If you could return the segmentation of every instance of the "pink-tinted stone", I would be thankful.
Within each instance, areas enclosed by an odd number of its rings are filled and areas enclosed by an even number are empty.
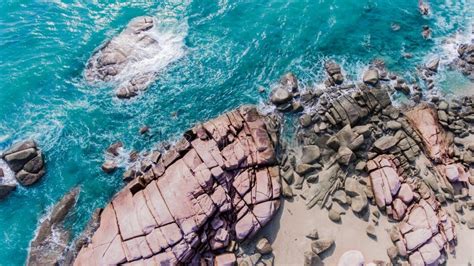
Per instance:
[[[420,252],[417,251],[415,252],[409,256],[409,262],[411,266],[423,266],[425,265],[422,257],[420,253]]]
[[[138,222],[140,226],[143,233],[147,234],[153,230],[157,225],[157,224],[150,211],[147,205],[146,200],[144,196],[143,191],[140,191],[133,195],[133,203],[136,214],[138,218]]]
[[[403,201],[398,198],[393,201],[393,215],[394,219],[399,220],[400,220],[403,218],[406,211],[407,207]]]
[[[148,206],[150,211],[154,217],[156,221],[159,226],[173,222],[174,220],[170,213],[162,196],[155,182],[151,182],[144,190],[144,195]]]
[[[406,241],[407,249],[411,251],[419,247],[423,244],[429,239],[431,238],[432,234],[430,230],[425,228],[421,228],[408,233],[404,235]]]
[[[273,164],[275,156],[273,147],[263,121],[254,109],[243,108],[246,110],[231,112],[212,121],[206,122],[204,127],[195,127],[188,137],[198,136],[184,146],[180,145],[170,150],[179,150],[166,167],[157,159],[152,162],[150,173],[152,177],[141,179],[120,192],[102,214],[99,229],[94,233],[91,243],[81,249],[75,261],[76,265],[91,265],[117,263],[140,265],[173,265],[199,262],[200,253],[217,255],[226,248],[232,240],[242,241],[253,235],[272,218],[278,209],[281,186],[278,167],[265,167]],[[226,256],[215,260],[222,265],[226,265]]]
[[[125,240],[139,236],[144,234],[140,225],[137,218],[136,214],[133,210],[135,208],[133,204],[132,194],[127,190],[122,190],[112,202],[117,217],[117,221],[120,229],[120,233],[124,241]]]
[[[214,264],[214,266],[234,266],[236,263],[236,257],[234,253],[225,253],[215,257]]]
[[[408,184],[404,183],[405,184],[402,184],[398,193],[398,197],[405,203],[408,204],[412,201],[414,196],[413,192]]]
[[[441,254],[437,245],[437,244],[432,241],[428,241],[427,243],[419,248],[419,252],[420,252],[424,262],[429,265],[434,263],[437,262],[441,255]]]
[[[444,161],[447,157],[447,153],[448,149],[447,144],[445,133],[441,126],[438,122],[437,114],[435,110],[431,107],[427,105],[418,105],[417,107],[410,111],[405,114],[411,124],[416,131],[420,134],[426,150],[428,151],[430,158],[438,162]]]

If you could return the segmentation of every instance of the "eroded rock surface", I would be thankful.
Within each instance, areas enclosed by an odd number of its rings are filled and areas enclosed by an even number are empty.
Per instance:
[[[32,140],[29,140],[17,143],[3,153],[2,156],[3,159],[8,165],[13,172],[15,172],[15,177],[19,183],[25,186],[31,185],[38,181],[45,173],[45,165],[42,153],[40,149],[37,146],[36,142]]]
[[[101,215],[99,227],[92,237],[91,242],[82,248],[76,258],[74,265],[94,265],[139,263],[166,264],[208,262],[215,265],[229,265],[235,261],[235,255],[223,251],[234,252],[237,243],[252,236],[270,220],[280,206],[280,178],[276,161],[274,145],[263,119],[254,107],[242,107],[193,128],[170,150],[162,156],[155,156],[154,160],[142,162],[142,173],[115,196],[111,203],[106,206]]]

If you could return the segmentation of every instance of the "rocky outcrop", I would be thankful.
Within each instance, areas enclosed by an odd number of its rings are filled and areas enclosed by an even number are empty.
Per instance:
[[[36,142],[32,140],[29,140],[17,143],[3,153],[1,157],[8,165],[13,172],[15,172],[15,177],[19,183],[25,186],[31,185],[38,181],[45,173],[45,165],[42,153],[37,146]]]
[[[103,81],[107,82],[111,81],[120,83],[116,91],[117,98],[130,98],[136,96],[139,92],[147,89],[155,79],[156,75],[151,69],[149,72],[135,74],[137,75],[129,76],[122,73],[128,70],[135,63],[143,60],[143,56],[148,57],[152,57],[155,55],[142,55],[144,50],[160,51],[161,49],[158,42],[151,32],[155,22],[152,17],[143,16],[134,18],[121,33],[107,42],[97,51],[93,55],[89,60],[86,67],[85,74],[86,79],[92,83],[99,81]]]
[[[52,209],[49,215],[42,221],[37,230],[35,237],[30,244],[30,247],[27,261],[27,265],[59,265],[64,260],[64,256],[68,245],[70,234],[64,227],[64,220],[75,204],[80,190],[76,187],[63,197]]]
[[[451,62],[451,67],[458,69],[463,75],[467,76],[470,80],[474,80],[474,43],[471,42],[470,44],[462,44],[458,47],[457,52],[458,50],[458,57]]]
[[[100,224],[87,245],[83,246],[76,258],[74,265],[93,265],[137,263],[167,264],[207,262],[216,265],[230,265],[237,260],[234,253],[237,243],[253,236],[257,231],[268,223],[280,206],[280,179],[272,137],[265,124],[265,120],[254,107],[246,106],[199,125],[188,131],[180,141],[163,155],[143,160],[139,175],[115,196],[111,203],[105,207],[100,216]]]

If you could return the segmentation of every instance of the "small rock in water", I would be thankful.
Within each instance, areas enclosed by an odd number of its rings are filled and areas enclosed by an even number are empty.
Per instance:
[[[392,31],[399,31],[400,29],[400,25],[397,23],[392,23],[391,26]]]
[[[293,96],[292,95],[287,89],[280,87],[279,87],[272,92],[271,98],[271,102],[276,105],[279,105],[287,103],[291,100]]]
[[[262,238],[257,242],[256,247],[256,251],[263,255],[268,254],[272,252],[272,248],[270,243],[269,242],[266,238]]]
[[[145,125],[146,126],[141,127],[139,131],[139,132],[141,135],[145,134],[149,132],[149,127]]]
[[[428,69],[434,72],[437,72],[439,65],[440,60],[439,58],[435,58],[431,60],[424,66]]]
[[[106,173],[110,173],[114,172],[117,168],[117,164],[115,162],[108,160],[106,161],[102,164],[101,169]]]
[[[106,151],[111,154],[115,156],[118,156],[119,154],[119,150],[123,147],[123,143],[119,141],[117,142],[116,142],[112,144],[108,147]]]
[[[430,26],[424,25],[423,28],[422,35],[424,39],[427,39],[431,38],[431,34],[432,32],[430,28],[428,27]]]

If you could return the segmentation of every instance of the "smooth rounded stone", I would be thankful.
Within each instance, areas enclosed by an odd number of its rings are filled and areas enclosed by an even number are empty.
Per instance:
[[[362,191],[361,184],[354,178],[346,178],[345,182],[344,183],[344,189],[347,194],[348,195],[352,197],[359,195],[360,195],[363,190]]]
[[[368,200],[366,196],[364,195],[359,195],[352,198],[351,207],[351,208],[354,212],[359,213],[363,212],[367,207],[368,205]]]
[[[314,165],[306,164],[298,164],[295,170],[298,174],[303,175],[307,173],[311,172],[317,169]]]
[[[302,147],[302,153],[301,162],[304,164],[309,164],[314,162],[320,158],[320,153],[321,155],[320,148],[316,145],[308,145]]]
[[[376,231],[374,225],[370,224],[369,224],[366,229],[366,232],[369,237],[373,238],[377,238],[376,233]]]
[[[287,103],[291,101],[293,97],[292,93],[287,90],[286,88],[278,87],[272,93],[270,99],[273,104],[277,105],[281,105]]]
[[[334,222],[337,223],[341,221],[341,217],[340,213],[333,209],[331,209],[330,211],[329,209],[328,215],[329,219]]]
[[[317,228],[314,229],[309,233],[306,235],[307,238],[315,240],[319,238],[319,234]]]
[[[370,85],[375,85],[378,83],[379,79],[379,72],[375,69],[370,69],[366,71],[363,76],[363,82]]]
[[[386,127],[389,129],[393,130],[397,130],[401,128],[402,127],[401,123],[400,123],[396,121],[389,121],[386,123]]]
[[[27,162],[37,156],[37,150],[34,148],[29,148],[8,154],[4,156],[4,159],[12,170],[15,172],[17,172],[21,170]]]
[[[396,137],[392,136],[383,136],[383,137],[376,140],[373,145],[374,145],[375,148],[381,152],[384,152],[395,146],[397,144],[398,140]]]
[[[340,258],[338,262],[337,266],[363,266],[365,263],[365,259],[363,255],[360,251],[354,250],[349,250],[344,253]]]
[[[340,147],[338,150],[337,161],[341,164],[347,166],[355,157],[354,152],[353,154],[352,150],[347,147]]]
[[[469,183],[473,186],[474,186],[474,175],[471,173],[468,179]]]
[[[317,254],[312,251],[306,251],[304,254],[304,261],[303,265],[306,266],[320,266],[324,265],[321,259]]]
[[[271,245],[268,240],[269,239],[263,238],[262,238],[257,242],[256,247],[256,251],[263,255],[271,253],[273,249],[272,249]]]
[[[27,172],[24,170],[22,170],[15,175],[15,177],[20,184],[24,186],[29,186],[37,182],[41,177],[45,175],[45,171],[46,170],[42,169],[37,173],[31,173]]]
[[[34,173],[38,173],[44,166],[44,162],[43,157],[41,153],[38,153],[38,155],[29,161],[23,166],[23,170],[24,170],[27,172]]]
[[[318,255],[320,255],[334,245],[334,240],[332,239],[320,239],[316,240],[311,243],[311,247],[312,251]]]
[[[114,161],[108,160],[102,164],[101,169],[106,173],[110,173],[114,172],[117,168],[117,164]]]
[[[332,199],[337,202],[343,205],[347,204],[347,196],[344,190],[338,190],[332,195]]]
[[[301,125],[303,127],[307,127],[312,124],[312,119],[311,115],[307,114],[304,114],[299,117],[300,126]]]

